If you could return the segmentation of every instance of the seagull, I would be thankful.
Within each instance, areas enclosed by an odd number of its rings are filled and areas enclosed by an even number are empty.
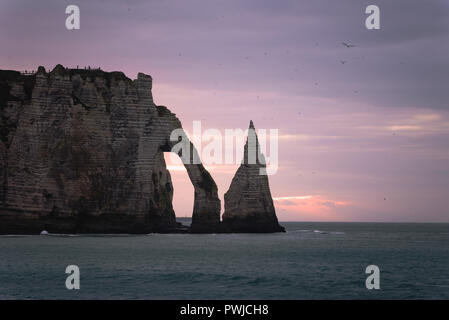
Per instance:
[[[348,61],[343,60],[340,60],[341,65],[342,64],[344,64]]]
[[[356,46],[351,44],[350,44],[343,42],[342,41],[342,45],[343,45],[347,48],[351,48]]]

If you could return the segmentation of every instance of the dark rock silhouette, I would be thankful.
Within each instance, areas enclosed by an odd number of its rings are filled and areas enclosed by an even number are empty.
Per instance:
[[[225,210],[222,219],[222,227],[225,232],[282,232],[286,230],[279,225],[270,191],[268,179],[265,170],[266,166],[264,157],[260,152],[260,147],[255,129],[251,120],[248,132],[248,137],[244,149],[244,158],[233,179],[229,189],[224,196],[224,201]]]
[[[185,161],[184,165],[194,188],[194,204],[191,227],[187,228],[177,223],[172,205],[173,187],[163,156],[163,152],[173,152],[173,146],[179,142],[169,140],[173,130],[183,131],[180,120],[168,108],[154,104],[152,93],[152,78],[142,73],[133,81],[120,72],[105,72],[100,69],[69,69],[58,64],[50,73],[40,66],[36,73],[21,73],[17,71],[0,70],[0,234],[38,234],[45,230],[51,233],[125,233],[180,232],[204,233],[221,232],[276,232],[285,230],[278,224],[266,174],[261,176],[259,170],[265,170],[253,124],[251,123],[245,150],[245,160],[257,153],[257,162],[244,162],[238,170],[225,197],[225,213],[220,224],[220,203],[216,183],[201,163]],[[192,160],[197,154],[196,149],[183,132],[183,137]]]
[[[175,129],[182,127],[178,118],[165,107],[154,105],[152,94],[152,78],[139,72],[137,80],[128,79],[122,72],[106,72],[99,70],[68,69],[58,64],[49,74],[40,66],[36,74],[26,75],[16,71],[0,70],[0,233],[39,233],[43,230],[53,233],[127,233],[176,232],[180,230],[172,207],[173,185],[163,157],[163,152],[170,152],[175,142],[170,141],[170,133]],[[220,203],[215,182],[202,164],[187,164],[186,168],[195,191],[191,232],[211,232],[219,227]]]

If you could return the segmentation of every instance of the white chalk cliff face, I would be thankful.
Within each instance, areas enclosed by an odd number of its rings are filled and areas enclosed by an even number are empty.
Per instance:
[[[264,157],[260,152],[260,147],[255,129],[251,120],[248,132],[248,137],[244,149],[244,158],[233,179],[229,189],[224,196],[224,201],[225,210],[222,219],[222,228],[231,232],[280,232],[285,231],[283,227],[279,225],[269,187],[268,177],[265,173],[266,166]]]
[[[43,228],[51,232],[97,232],[102,233],[117,232],[136,233],[176,231],[177,226],[172,206],[173,188],[162,152],[170,152],[174,143],[169,138],[172,130],[182,127],[179,119],[164,106],[155,106],[151,92],[152,78],[140,72],[136,80],[130,80],[121,72],[108,73],[98,70],[67,69],[59,65],[48,74],[41,66],[36,75],[26,76],[14,71],[0,71],[0,233],[39,233]],[[220,203],[215,182],[201,163],[185,166],[195,190],[191,232],[212,232],[219,227]]]
[[[55,233],[121,233],[184,232],[188,230],[178,225],[172,205],[173,187],[162,153],[171,151],[177,141],[170,141],[170,136],[174,129],[182,129],[180,120],[165,107],[155,105],[152,95],[152,78],[139,72],[137,80],[131,80],[122,73],[93,70],[68,69],[58,65],[48,74],[42,66],[34,75],[23,75],[16,71],[0,70],[0,234],[11,233],[39,234],[43,230]],[[194,205],[191,226],[188,231],[197,233],[226,232],[276,232],[285,230],[278,224],[266,174],[261,176],[260,171],[265,169],[252,121],[245,149],[245,159],[237,172],[225,197],[225,211],[220,224],[220,202],[215,182],[202,164],[184,164],[194,188]],[[190,159],[197,152],[191,141],[184,141],[190,148]],[[251,163],[247,158],[257,154],[257,162]]]

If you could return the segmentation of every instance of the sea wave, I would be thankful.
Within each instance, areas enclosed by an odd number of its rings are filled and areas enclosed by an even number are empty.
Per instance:
[[[291,230],[287,232],[293,233],[297,232],[298,233],[304,233],[321,234],[325,234],[340,235],[344,235],[345,233],[346,232],[336,231],[326,231],[314,229],[300,229],[296,230]]]

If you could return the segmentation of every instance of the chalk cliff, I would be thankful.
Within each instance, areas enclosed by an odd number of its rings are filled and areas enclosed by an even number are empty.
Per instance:
[[[15,71],[0,70],[0,233],[39,233],[43,228],[51,232],[135,233],[158,232],[174,232],[178,227],[172,205],[173,188],[162,152],[170,152],[174,142],[169,139],[171,131],[182,127],[178,118],[165,107],[155,105],[152,95],[152,77],[139,73],[136,80],[129,79],[122,72],[104,72],[100,70],[67,69],[59,64],[48,74],[42,66],[34,75],[24,75]],[[213,232],[219,226],[220,206],[216,184],[202,164],[187,164],[186,168],[194,188],[194,205],[191,232]]]
[[[244,158],[233,179],[229,189],[224,196],[224,204],[225,210],[222,219],[222,227],[225,232],[282,232],[286,230],[279,225],[269,187],[268,177],[265,173],[266,166],[264,157],[260,151],[260,147],[252,120],[248,130],[248,137],[244,149]]]

